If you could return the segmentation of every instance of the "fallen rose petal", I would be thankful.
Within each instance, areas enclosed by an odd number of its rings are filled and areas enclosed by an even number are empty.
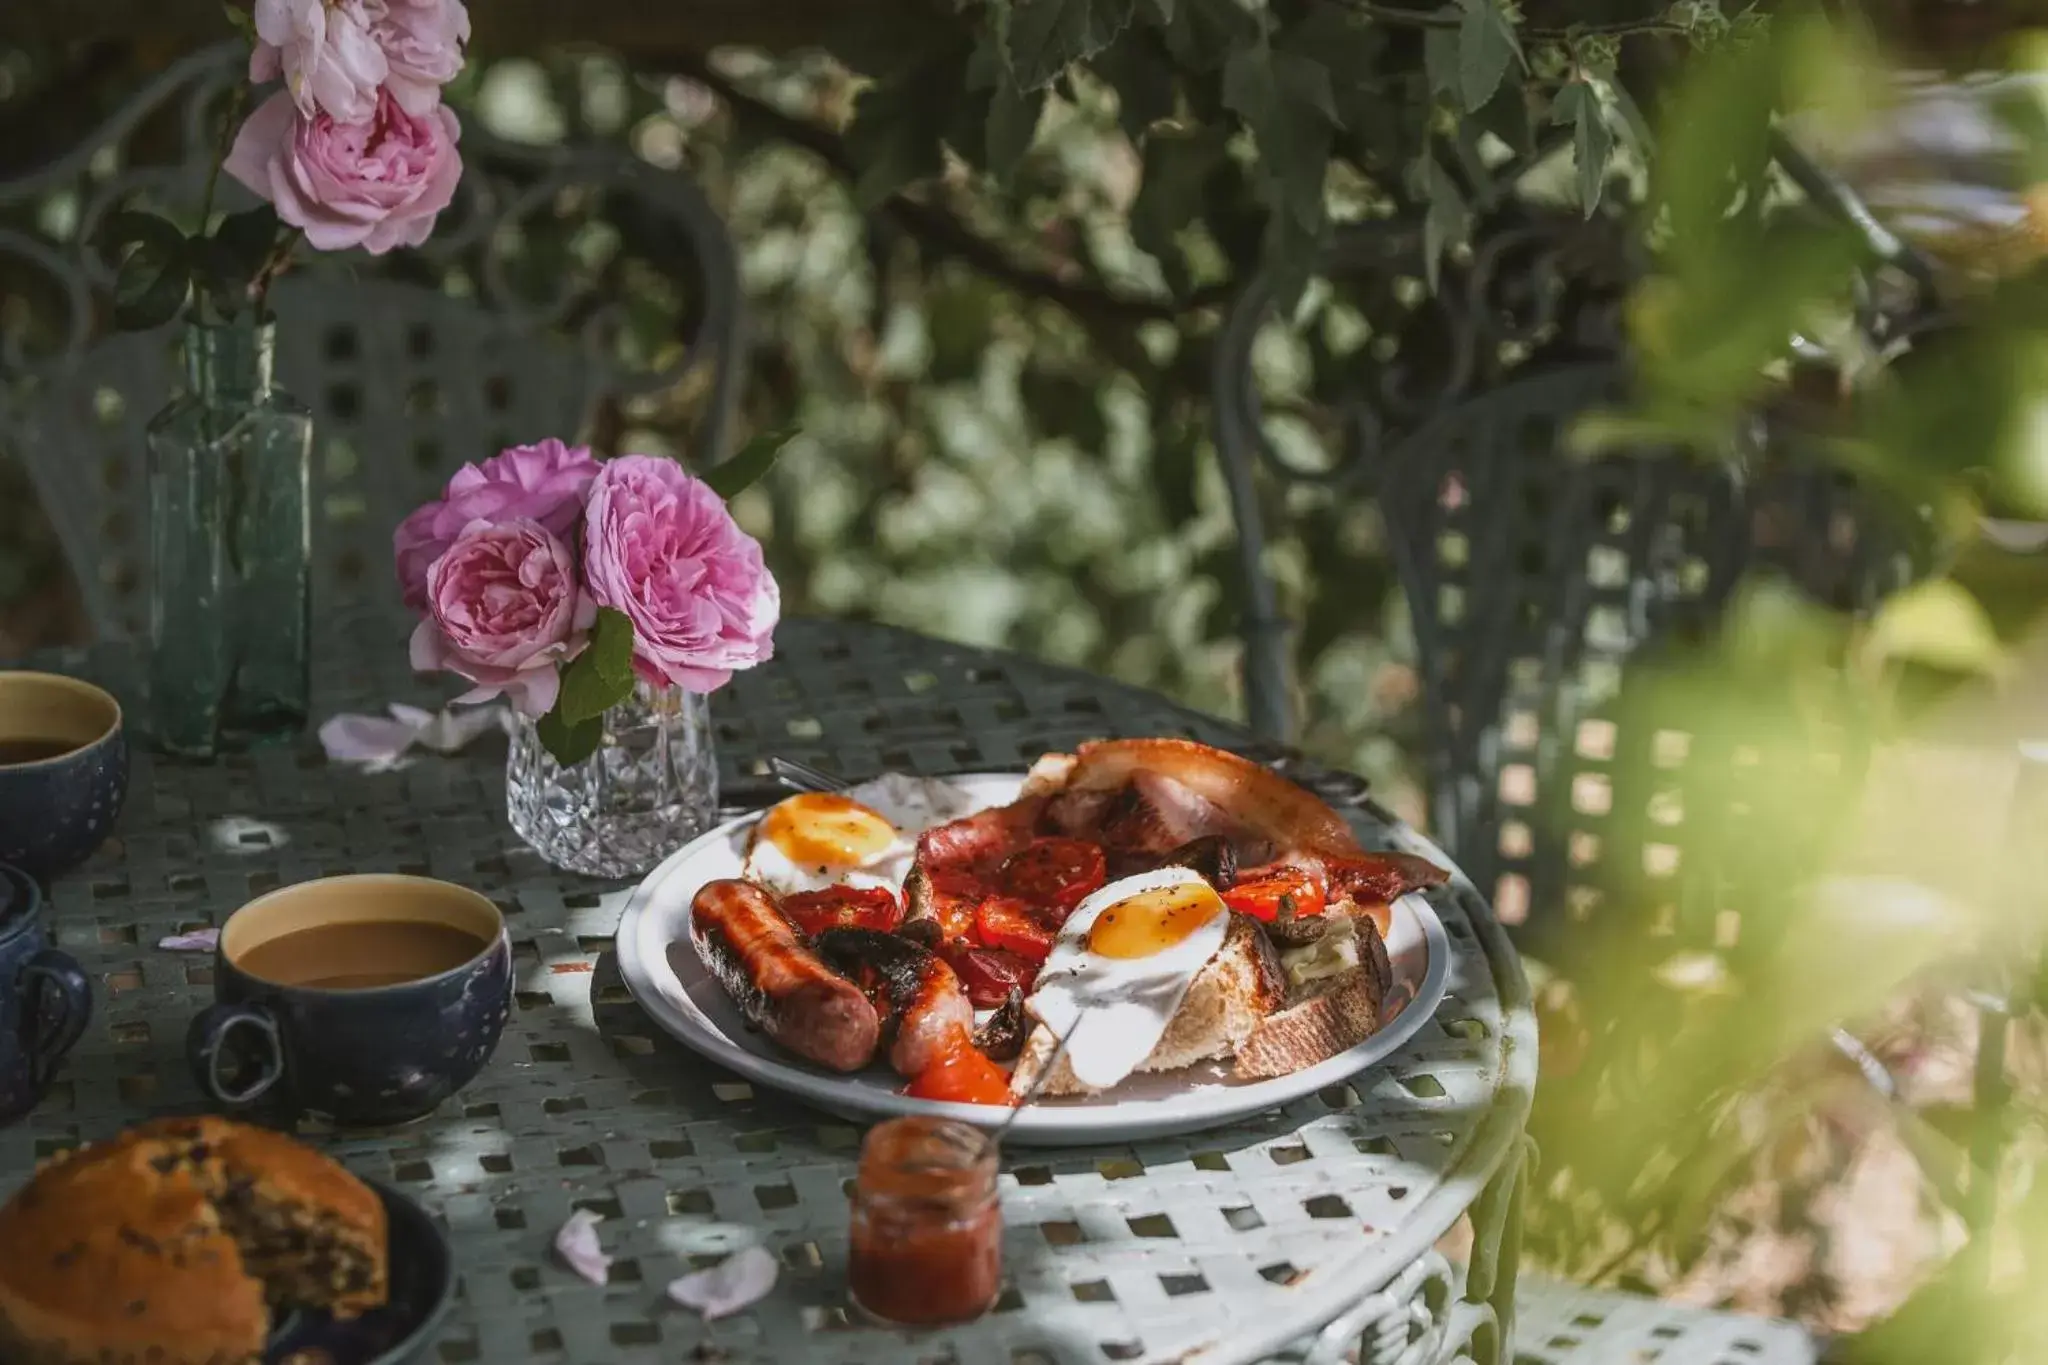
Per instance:
[[[420,719],[416,743],[443,754],[452,754],[460,751],[481,736],[492,731],[510,732],[511,712],[506,706],[487,706],[445,710],[433,715],[394,703],[391,709],[401,720],[411,720],[415,714]]]
[[[212,952],[217,946],[220,931],[215,927],[167,936],[159,940],[157,946],[161,950],[179,952]]]
[[[613,1259],[602,1251],[596,1229],[601,1217],[587,1210],[574,1211],[558,1231],[554,1239],[555,1250],[572,1270],[593,1284],[604,1285],[608,1283],[609,1267]]]
[[[318,736],[328,758],[332,761],[358,763],[377,768],[391,766],[413,744],[416,730],[402,721],[375,716],[343,713],[331,717],[319,727]]]
[[[775,1285],[780,1267],[775,1257],[765,1249],[757,1245],[744,1248],[713,1267],[678,1278],[667,1286],[667,1294],[675,1303],[697,1310],[708,1322],[743,1310],[766,1296]]]

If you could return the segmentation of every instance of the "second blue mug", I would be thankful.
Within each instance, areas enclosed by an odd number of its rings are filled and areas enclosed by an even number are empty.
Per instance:
[[[88,978],[74,958],[49,943],[40,915],[41,898],[35,881],[18,868],[0,862],[0,1125],[23,1117],[40,1100],[62,1058],[77,1044],[91,1018],[92,995]]]

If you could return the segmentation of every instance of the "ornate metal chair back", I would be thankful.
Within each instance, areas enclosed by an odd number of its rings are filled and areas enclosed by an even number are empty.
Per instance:
[[[1245,689],[1254,724],[1275,739],[1292,730],[1285,656],[1289,634],[1266,563],[1258,466],[1297,483],[1305,473],[1341,492],[1372,489],[1415,634],[1433,832],[1539,956],[1563,928],[1599,916],[1604,874],[1624,866],[1671,890],[1645,911],[1661,931],[1707,944],[1729,938],[1723,897],[1684,895],[1686,790],[1728,790],[1693,780],[1731,760],[1727,743],[1660,725],[1633,706],[1623,727],[1615,710],[1629,665],[1660,648],[1704,636],[1747,573],[1777,572],[1832,605],[1856,610],[1903,581],[1911,566],[1872,525],[1873,512],[1837,474],[1789,466],[1756,477],[1670,449],[1634,449],[1587,458],[1567,448],[1573,421],[1627,392],[1617,324],[1624,278],[1598,267],[1588,228],[1520,225],[1490,240],[1428,292],[1411,232],[1373,228],[1340,245],[1331,263],[1332,281],[1366,277],[1340,295],[1365,312],[1374,341],[1342,364],[1313,367],[1326,380],[1308,402],[1344,450],[1335,466],[1310,473],[1281,455],[1268,437],[1251,356],[1255,338],[1272,319],[1271,299],[1255,284],[1227,319],[1216,354],[1220,449],[1246,576]]]
[[[496,141],[472,124],[463,135],[464,176],[456,200],[425,247],[378,258],[303,252],[273,291],[279,383],[315,413],[314,501],[315,609],[322,617],[396,607],[388,571],[391,529],[459,465],[547,435],[612,444],[657,402],[690,415],[691,457],[700,467],[721,458],[741,375],[742,315],[735,251],[717,214],[690,180],[606,147],[537,150]],[[230,45],[193,55],[166,70],[78,146],[32,174],[0,186],[0,437],[0,458],[22,459],[72,566],[97,636],[118,639],[144,629],[147,507],[145,425],[179,385],[176,329],[119,335],[106,326],[113,272],[94,235],[120,207],[155,208],[191,226],[214,150],[216,120],[247,59]],[[254,201],[223,177],[218,202],[231,210]]]

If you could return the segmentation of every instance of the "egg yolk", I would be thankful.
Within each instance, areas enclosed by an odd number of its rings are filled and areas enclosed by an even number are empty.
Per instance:
[[[792,861],[799,864],[846,867],[862,865],[886,852],[898,837],[894,826],[877,812],[849,798],[831,793],[804,793],[784,801],[769,810],[762,820],[760,835],[781,850]]]
[[[1225,909],[1214,890],[1204,883],[1192,882],[1140,893],[1109,905],[1096,917],[1087,934],[1087,947],[1093,953],[1106,958],[1131,959],[1147,957],[1178,944]]]

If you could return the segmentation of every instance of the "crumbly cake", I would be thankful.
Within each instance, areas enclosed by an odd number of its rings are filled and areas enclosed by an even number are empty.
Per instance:
[[[328,1157],[280,1134],[211,1117],[153,1121],[49,1163],[0,1210],[0,1359],[18,1365],[256,1365],[269,1332],[271,1307],[289,1304],[323,1308],[346,1318],[387,1301],[387,1215],[377,1194]]]

